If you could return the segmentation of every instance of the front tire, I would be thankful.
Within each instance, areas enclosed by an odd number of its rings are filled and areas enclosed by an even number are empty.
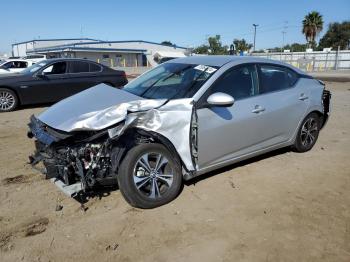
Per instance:
[[[165,204],[176,198],[180,191],[182,184],[182,175],[180,162],[177,156],[175,156],[168,151],[163,145],[154,143],[137,145],[129,150],[121,164],[118,174],[118,182],[121,193],[129,204],[135,207],[148,209],[149,208],[154,208]]]
[[[8,112],[12,111],[16,109],[18,105],[18,98],[17,96],[12,90],[4,88],[0,88],[0,112]]]
[[[311,113],[304,119],[298,131],[297,136],[295,142],[293,146],[294,151],[299,152],[305,152],[311,150],[312,148],[315,144],[318,138],[319,132],[321,126],[320,124],[320,120],[319,116],[315,113]]]

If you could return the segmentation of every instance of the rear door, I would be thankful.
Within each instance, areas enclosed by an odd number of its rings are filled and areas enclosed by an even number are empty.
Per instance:
[[[259,101],[256,101],[258,105],[266,110],[260,114],[264,116],[264,125],[261,131],[261,135],[265,138],[267,142],[265,146],[269,146],[287,141],[291,139],[295,130],[297,127],[299,122],[307,110],[309,102],[309,94],[307,90],[298,86],[297,83],[299,78],[297,73],[287,67],[269,64],[258,64],[259,84]]]

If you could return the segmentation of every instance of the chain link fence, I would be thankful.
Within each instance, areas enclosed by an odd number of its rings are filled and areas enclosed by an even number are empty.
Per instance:
[[[310,52],[285,52],[263,53],[253,53],[252,56],[256,56],[276,60],[283,61],[308,72],[327,71],[346,69],[350,69],[350,50],[344,50],[342,51],[338,51],[320,52],[316,51]]]

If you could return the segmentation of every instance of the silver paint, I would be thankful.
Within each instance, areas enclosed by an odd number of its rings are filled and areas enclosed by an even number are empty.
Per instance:
[[[300,78],[295,87],[285,90],[263,94],[235,101],[233,105],[228,107],[221,107],[201,108],[196,111],[198,118],[198,165],[194,166],[190,150],[191,146],[190,135],[193,105],[227,69],[240,64],[258,62],[277,64],[292,68],[301,74],[302,71],[284,63],[252,57],[210,56],[208,57],[191,57],[172,60],[166,63],[175,62],[193,64],[200,64],[220,67],[192,98],[166,101],[167,100],[149,100],[103,85],[99,85],[79,94],[59,102],[38,117],[41,121],[54,128],[68,132],[79,130],[97,130],[108,127],[123,121],[124,123],[108,130],[111,138],[121,135],[128,128],[134,127],[158,133],[170,139],[188,170],[194,170],[199,174],[282,147],[293,144],[299,127],[305,116],[313,111],[324,112],[321,99],[323,88],[315,79]]]

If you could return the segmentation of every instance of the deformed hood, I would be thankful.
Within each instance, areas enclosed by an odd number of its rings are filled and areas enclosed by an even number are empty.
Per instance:
[[[125,119],[125,117],[128,111],[140,111],[147,110],[161,106],[167,101],[163,99],[159,100],[144,99],[125,91],[108,86],[104,84],[100,84],[63,100],[55,104],[36,117],[42,122],[53,128],[67,132],[82,130],[99,130],[108,127]]]

